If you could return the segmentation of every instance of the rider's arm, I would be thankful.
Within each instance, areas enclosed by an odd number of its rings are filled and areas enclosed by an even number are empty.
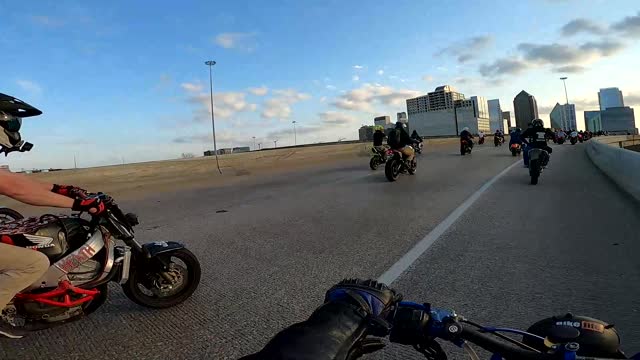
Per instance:
[[[64,208],[71,208],[75,200],[70,198],[51,192],[53,185],[36,181],[26,176],[19,174],[15,174],[8,171],[0,171],[0,194],[4,195],[16,200],[30,205],[39,206],[46,206]]]

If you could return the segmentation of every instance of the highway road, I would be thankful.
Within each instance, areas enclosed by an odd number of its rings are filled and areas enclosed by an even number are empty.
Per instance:
[[[369,171],[367,158],[338,160],[335,165],[227,187],[163,194],[121,205],[125,210],[137,212],[142,222],[138,231],[141,241],[182,240],[201,259],[203,270],[202,285],[191,300],[175,308],[159,311],[144,309],[127,300],[119,289],[113,285],[108,304],[81,321],[38,333],[19,341],[0,341],[0,359],[232,359],[257,350],[278,330],[309,315],[322,300],[325,290],[344,277],[387,278],[407,298],[449,308],[481,323],[525,328],[538,319],[567,311],[593,316],[617,324],[627,352],[640,352],[640,227],[640,206],[614,186],[585,156],[583,145],[554,147],[552,159],[536,187],[529,185],[528,172],[505,149],[486,144],[476,148],[471,156],[460,157],[455,145],[428,146],[419,159],[418,175],[401,177],[397,183],[387,182],[382,171]],[[410,349],[394,345],[369,358],[385,359],[422,358]],[[413,248],[434,242],[424,253]],[[417,259],[412,263],[400,259],[408,253]],[[409,268],[391,275],[387,270]]]

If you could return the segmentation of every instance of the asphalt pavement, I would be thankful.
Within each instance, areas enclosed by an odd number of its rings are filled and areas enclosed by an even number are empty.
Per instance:
[[[460,156],[456,145],[428,146],[420,157],[416,176],[403,176],[395,183],[387,183],[382,170],[368,170],[368,159],[339,160],[332,166],[286,174],[233,186],[164,194],[121,205],[127,211],[137,212],[141,221],[138,232],[140,241],[182,240],[200,259],[203,270],[201,286],[191,299],[180,306],[160,311],[144,309],[127,300],[117,286],[111,286],[110,301],[90,317],[16,341],[0,340],[0,359],[46,359],[60,357],[67,359],[232,359],[260,349],[275,332],[294,322],[302,320],[321,302],[326,289],[344,277],[378,278],[491,179],[515,162],[506,147],[477,146],[471,156]],[[525,327],[543,317],[568,311],[585,314],[615,323],[621,332],[625,349],[640,351],[640,277],[639,206],[634,203],[589,162],[581,145],[556,147],[549,167],[542,175],[538,186],[530,186],[527,170],[515,165],[486,189],[416,262],[392,284],[408,298],[454,309],[472,319],[494,325]],[[372,358],[420,358],[407,349],[393,345]]]

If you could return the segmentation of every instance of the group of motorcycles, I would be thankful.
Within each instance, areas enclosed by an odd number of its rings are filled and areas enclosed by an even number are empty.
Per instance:
[[[93,195],[101,198],[108,208],[102,215],[86,218],[81,214],[62,216],[45,215],[39,218],[24,219],[20,213],[8,208],[0,208],[0,224],[9,229],[38,228],[34,234],[24,234],[16,239],[2,236],[4,242],[42,252],[49,258],[51,265],[43,277],[16,295],[4,309],[0,309],[0,315],[3,320],[24,331],[37,331],[78,319],[91,313],[106,302],[109,282],[118,283],[127,297],[134,302],[145,307],[159,309],[178,305],[190,297],[199,285],[201,274],[200,264],[196,256],[180,243],[171,241],[167,242],[161,241],[143,244],[137,242],[134,235],[134,227],[140,222],[134,213],[123,213],[111,197],[101,193]]]
[[[373,147],[372,150],[373,154],[369,164],[372,170],[376,170],[380,165],[385,164],[385,175],[389,182],[396,181],[400,174],[407,173],[411,175],[415,174],[417,166],[417,162],[415,158],[410,162],[406,160],[400,151],[391,149],[385,146],[377,147]],[[416,155],[421,154],[423,149],[423,142],[413,142],[411,145]]]

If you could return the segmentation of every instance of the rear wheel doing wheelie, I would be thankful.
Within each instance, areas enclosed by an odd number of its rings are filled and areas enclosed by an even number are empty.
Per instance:
[[[136,267],[132,268],[129,279],[122,287],[126,296],[137,304],[152,308],[167,308],[181,303],[191,296],[199,284],[201,273],[200,265],[196,257],[188,249],[182,249],[164,254],[159,254],[158,264],[152,264],[156,268]],[[160,260],[169,264],[168,269],[164,270],[160,268]]]
[[[401,160],[399,159],[394,158],[389,160],[388,160],[385,167],[385,175],[390,182],[396,181],[400,173],[401,165]]]

